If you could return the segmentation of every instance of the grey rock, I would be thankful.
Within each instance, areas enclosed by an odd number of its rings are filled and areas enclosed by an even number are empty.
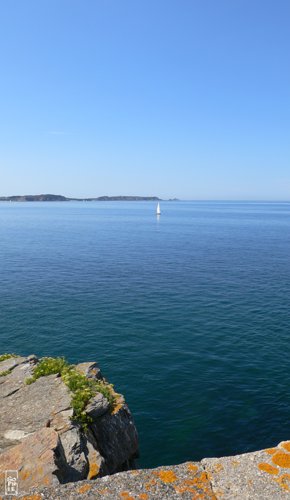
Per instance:
[[[13,357],[15,358],[10,358],[0,362],[0,373],[4,371],[11,370],[23,363],[25,363],[27,362],[27,358],[21,357]]]
[[[258,500],[290,498],[290,477],[289,473],[290,463],[290,453],[283,448],[283,443],[280,443],[276,448],[269,450],[265,450],[234,456],[218,458],[209,458],[200,461],[210,476],[213,490],[218,498],[229,499]],[[290,442],[287,447],[290,451]],[[282,467],[277,464],[281,462]]]
[[[80,363],[75,367],[77,371],[78,371],[84,375],[88,378],[97,379],[102,380],[103,379],[100,368],[96,362],[83,362],[85,363]]]
[[[50,485],[54,485],[64,481],[63,480],[68,474],[68,469],[58,435],[53,429],[44,428],[39,430],[23,440],[20,444],[5,450],[0,456],[0,470],[17,470],[19,478],[19,487],[20,491],[28,490],[36,484]]]
[[[94,423],[90,426],[96,439],[101,454],[105,459],[110,474],[133,468],[134,468],[135,460],[138,456],[138,437],[136,428],[133,421],[132,416],[126,403],[115,413],[106,413]]]
[[[19,430],[28,433],[32,433],[39,429],[47,426],[48,420],[52,421],[60,412],[70,407],[70,403],[71,397],[67,388],[60,379],[53,375],[40,378],[30,385],[25,385],[24,380],[33,373],[23,364],[13,370],[6,383],[0,386],[0,400],[1,404],[0,415],[0,450],[10,446],[14,443],[4,439],[6,431]],[[64,424],[70,427],[71,423],[68,416]]]
[[[32,354],[33,355],[29,355],[27,358],[27,359],[30,363],[34,365],[34,364],[38,364],[36,363],[40,360],[39,359],[36,355]]]
[[[107,399],[100,393],[99,393],[94,397],[93,397],[89,403],[86,408],[86,412],[91,418],[96,419],[103,415],[109,410],[110,406],[110,405]]]
[[[0,400],[16,393],[19,389],[23,387],[25,379],[32,375],[33,368],[30,363],[25,360],[18,363],[16,357],[15,364],[9,367],[4,369],[12,370],[10,374],[5,377],[1,377],[0,384]],[[5,366],[9,365],[7,362],[13,363],[13,361],[7,360]],[[1,446],[1,437],[0,438],[0,448]],[[1,370],[2,372],[2,365]],[[1,430],[0,434],[1,435]]]
[[[111,415],[109,401],[101,394],[97,394],[89,404],[87,410],[94,422],[84,431],[73,419],[73,409],[71,405],[72,395],[60,376],[54,375],[42,377],[31,384],[26,384],[26,379],[30,377],[39,359],[33,355],[26,358],[22,357],[8,359],[0,363],[0,371],[11,370],[8,375],[0,377],[0,472],[3,467],[14,469],[25,470],[22,474],[21,484],[24,491],[34,485],[41,486],[100,477],[113,471],[118,471],[133,465],[133,459],[138,449],[137,432],[132,431],[131,426],[135,428],[131,418],[129,423],[127,410],[123,413],[124,400],[117,394],[118,404],[115,415]],[[97,364],[91,362],[78,364],[78,370],[89,378],[102,378]],[[127,424],[131,428],[126,432]],[[37,468],[37,461],[42,465]],[[111,418],[103,420],[106,415]],[[2,492],[0,480],[0,497]]]
[[[95,481],[82,481],[78,483],[58,486],[54,488],[47,488],[40,490],[34,490],[33,493],[40,493],[43,500],[51,500],[76,499],[93,500],[97,499],[112,500],[122,499],[127,500],[164,500],[179,499],[192,500],[194,499],[213,500],[217,499],[213,493],[209,479],[200,463],[186,463],[178,466],[166,467],[161,467],[151,470],[140,470],[124,472],[104,477]]]
[[[195,499],[214,500],[282,500],[290,498],[290,441],[280,443],[277,447],[240,455],[218,458],[207,458],[199,462],[189,462],[179,465],[159,467],[151,470],[139,470],[123,472],[97,479],[96,481],[84,481],[48,488],[32,490],[36,494],[40,494],[43,500],[64,500],[81,498],[85,500],[105,499],[110,500],[122,499],[127,500],[164,500],[178,499],[191,500]]]
[[[4,433],[4,438],[10,440],[15,441],[21,440],[26,437],[30,435],[32,433],[28,433],[22,430],[18,430],[16,429],[14,430],[9,430]]]
[[[60,436],[61,443],[63,448],[67,463],[70,467],[71,471],[67,479],[70,481],[77,481],[87,477],[89,469],[89,464],[85,454],[86,448],[86,441],[83,435],[78,428],[74,426],[65,432],[63,432]]]

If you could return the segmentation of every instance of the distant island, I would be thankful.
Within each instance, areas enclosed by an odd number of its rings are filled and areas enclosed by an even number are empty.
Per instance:
[[[104,196],[93,198],[69,198],[61,195],[45,194],[38,195],[20,195],[4,197],[0,197],[0,201],[17,202],[53,202],[57,202],[64,201],[62,202],[75,201],[130,201],[161,201],[161,199],[154,196],[150,197],[132,196]]]

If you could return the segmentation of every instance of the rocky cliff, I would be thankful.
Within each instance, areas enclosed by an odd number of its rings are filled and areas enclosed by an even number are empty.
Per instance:
[[[119,473],[92,481],[83,481],[46,488],[32,490],[29,495],[21,495],[22,500],[70,500],[74,499],[89,500],[165,500],[169,499],[190,500],[277,500],[290,499],[290,441],[280,443],[277,447],[241,455],[218,458],[207,458],[197,462],[189,462],[179,465],[160,467],[150,470],[135,470]]]
[[[0,494],[3,493],[4,470],[17,470],[19,475],[19,491],[27,491],[33,486],[47,486],[85,479],[91,479],[134,468],[134,461],[138,454],[138,443],[137,432],[130,412],[122,396],[116,393],[111,385],[103,377],[96,363],[82,363],[72,367],[62,358],[46,358],[39,360],[36,356],[18,357],[3,355],[0,358],[0,472],[2,476],[0,482]]]
[[[138,453],[137,433],[129,410],[124,401],[104,379],[96,363],[83,363],[72,367],[61,358],[38,360],[35,356],[23,357],[0,356],[0,500],[5,492],[5,471],[18,471],[18,498],[25,500],[60,500],[81,499],[128,500],[193,499],[214,500],[266,500],[290,498],[290,441],[283,441],[275,447],[247,454],[218,458],[206,458],[198,462],[188,462],[180,465],[160,467],[150,470],[134,470],[134,460]]]

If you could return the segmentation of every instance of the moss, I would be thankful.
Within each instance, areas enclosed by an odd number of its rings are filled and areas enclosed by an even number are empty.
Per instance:
[[[1,354],[0,357],[0,362],[1,362],[8,359],[12,358],[17,357],[15,354],[5,353],[3,354]]]
[[[64,358],[47,358],[42,359],[34,369],[33,374],[30,378],[26,379],[26,384],[31,384],[41,377],[53,374],[59,374],[66,385],[72,393],[71,403],[74,413],[72,418],[83,426],[82,427],[86,430],[88,426],[93,420],[92,418],[87,415],[85,409],[91,398],[95,396],[97,393],[101,393],[108,401],[112,411],[116,403],[114,390],[112,385],[106,382],[87,378],[76,370],[74,366],[69,364]]]
[[[10,369],[3,371],[0,372],[0,377],[2,377],[10,374],[12,370]]]

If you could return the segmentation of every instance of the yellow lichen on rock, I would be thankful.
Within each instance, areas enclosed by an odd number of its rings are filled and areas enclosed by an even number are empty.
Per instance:
[[[155,474],[165,483],[172,483],[176,481],[178,479],[174,471],[168,470],[160,470],[162,471],[157,471]]]
[[[90,465],[90,467],[88,475],[88,479],[95,479],[97,476],[99,472],[100,468],[98,464],[94,462],[93,461]]]
[[[183,483],[174,486],[175,491],[179,494],[190,493],[194,494],[193,499],[199,499],[216,500],[216,496],[213,493],[209,481],[208,476],[206,472],[202,472],[192,479],[188,479],[181,482]]]
[[[290,441],[287,441],[280,443],[283,448],[287,451],[290,452]]]
[[[272,457],[272,461],[274,464],[279,466],[283,468],[290,468],[290,454],[281,451],[277,451]]]
[[[36,495],[30,495],[22,497],[22,499],[20,500],[41,500],[42,498],[42,496],[38,494],[34,494]],[[2,497],[0,497],[0,500],[2,500]]]
[[[158,482],[154,479],[152,479],[146,483],[144,484],[146,485],[144,485],[147,491],[148,491],[153,488],[156,484]]]
[[[90,489],[91,491],[92,485],[91,485],[86,484],[82,486],[78,489],[78,493],[80,494],[84,494],[88,492]]]
[[[259,469],[264,472],[275,475],[279,473],[279,469],[267,463],[262,463],[258,464]]]
[[[112,387],[111,386],[111,390],[114,397],[114,404],[112,408],[111,413],[113,415],[117,414],[124,406],[125,402],[123,395],[116,393]]]
[[[290,474],[288,474],[286,473],[275,479],[275,480],[279,485],[282,488],[287,491],[290,491]]]
[[[125,491],[124,492],[120,492],[119,494],[120,498],[122,498],[124,500],[135,500],[135,497],[133,497],[128,493],[130,492]]]
[[[270,448],[263,450],[268,454],[272,455],[276,453],[277,452],[277,448]]]
[[[104,496],[111,494],[113,492],[110,489],[106,488],[102,489],[99,489],[98,492],[101,496],[101,497]]]
[[[217,463],[215,466],[215,470],[216,472],[220,472],[224,470],[224,468],[222,464],[221,463]]]
[[[191,472],[197,472],[198,470],[198,466],[191,463],[189,463],[188,466],[188,470]]]

